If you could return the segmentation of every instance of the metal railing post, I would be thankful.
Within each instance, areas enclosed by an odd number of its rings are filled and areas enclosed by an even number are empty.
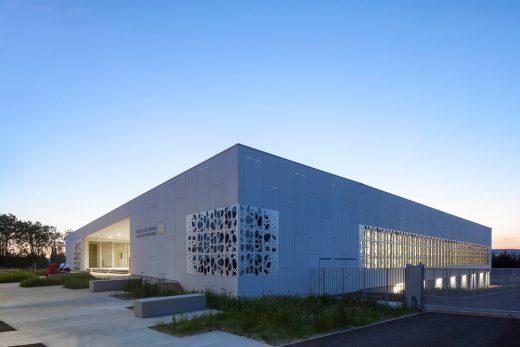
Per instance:
[[[385,298],[387,306],[388,304],[388,299],[389,283],[389,277],[388,279],[389,273],[389,268],[386,268],[386,279],[385,294]]]
[[[341,270],[341,280],[342,285],[341,294],[345,294],[345,270],[347,269],[343,268]]]
[[[458,277],[456,279],[456,286],[457,292],[459,295],[457,296],[462,296],[461,287],[462,282],[461,279],[461,271],[459,267],[458,272]]]
[[[363,299],[366,299],[365,295],[366,289],[366,270],[367,270],[366,268],[362,268],[363,283],[363,287],[362,292]]]
[[[516,273],[516,289],[517,287],[516,292],[519,297],[520,295],[520,271],[517,270]]]
[[[445,269],[445,278],[443,279],[443,283],[444,281],[446,285],[445,286],[445,304],[449,303],[448,302],[448,280],[447,282],[448,276],[448,269]]]
[[[323,295],[325,292],[325,279],[324,277],[325,273],[323,268],[320,268],[320,275],[322,284],[321,293],[319,293]]]

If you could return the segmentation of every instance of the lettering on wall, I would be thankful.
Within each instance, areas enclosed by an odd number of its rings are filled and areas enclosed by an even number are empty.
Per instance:
[[[80,241],[75,241],[74,244],[74,270],[76,271],[80,271],[81,261],[82,247],[82,242]]]
[[[140,238],[152,236],[158,234],[158,226],[149,226],[151,227],[146,227],[137,229],[136,232],[136,238]],[[164,233],[164,225],[162,225],[162,233]]]

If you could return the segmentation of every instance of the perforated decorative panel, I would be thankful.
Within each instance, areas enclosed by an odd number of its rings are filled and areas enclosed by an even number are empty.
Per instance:
[[[267,275],[278,274],[279,253],[278,246],[278,211],[244,205],[234,205],[227,207],[215,209],[186,216],[186,258],[187,274],[232,276],[243,275]]]
[[[243,205],[239,205],[240,214],[239,245],[239,251],[240,275],[278,274],[279,254],[278,227],[279,223],[279,212],[274,210],[267,209]]]
[[[74,244],[74,270],[79,271],[80,271],[81,262],[82,246],[81,248],[82,242],[80,241],[75,241]]]
[[[231,206],[193,214],[186,217],[186,258],[187,274],[219,275],[228,276],[237,276],[237,206]]]

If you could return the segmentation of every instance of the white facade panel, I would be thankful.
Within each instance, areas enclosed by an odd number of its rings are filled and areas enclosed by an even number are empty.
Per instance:
[[[203,290],[208,287],[218,291],[225,290],[235,294],[250,296],[269,294],[309,294],[312,269],[322,265],[360,267],[360,225],[364,225],[476,244],[491,247],[491,229],[365,185],[241,145],[236,145],[130,201],[83,227],[67,237],[67,259],[83,270],[88,269],[88,244],[85,237],[126,218],[130,218],[130,243],[131,249],[130,270],[132,274],[178,280],[186,290]],[[279,217],[278,244],[277,251],[270,255],[269,262],[276,265],[277,271],[262,274],[240,273],[240,266],[245,266],[245,260],[240,261],[240,248],[236,254],[238,267],[236,275],[199,273],[193,270],[187,252],[190,246],[185,242],[188,230],[186,217],[230,206],[249,206],[272,211]],[[211,249],[211,232],[208,232],[207,251],[199,261],[203,263],[218,255]],[[137,237],[137,231],[147,228],[159,231],[164,225],[164,232]],[[238,221],[237,237],[247,228]],[[253,247],[265,247],[266,243],[249,241]],[[255,266],[264,265],[267,260],[258,258]],[[191,248],[188,254],[197,255]]]

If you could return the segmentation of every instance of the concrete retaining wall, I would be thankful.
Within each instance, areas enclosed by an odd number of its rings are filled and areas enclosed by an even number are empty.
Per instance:
[[[97,280],[91,280],[89,283],[89,290],[92,292],[100,292],[113,291],[122,290],[129,285],[130,279],[124,278],[126,279]]]
[[[166,315],[177,313],[201,310],[206,309],[206,296],[203,294],[187,294],[183,295],[163,297],[159,297],[140,299],[134,300],[134,316],[143,318]]]

